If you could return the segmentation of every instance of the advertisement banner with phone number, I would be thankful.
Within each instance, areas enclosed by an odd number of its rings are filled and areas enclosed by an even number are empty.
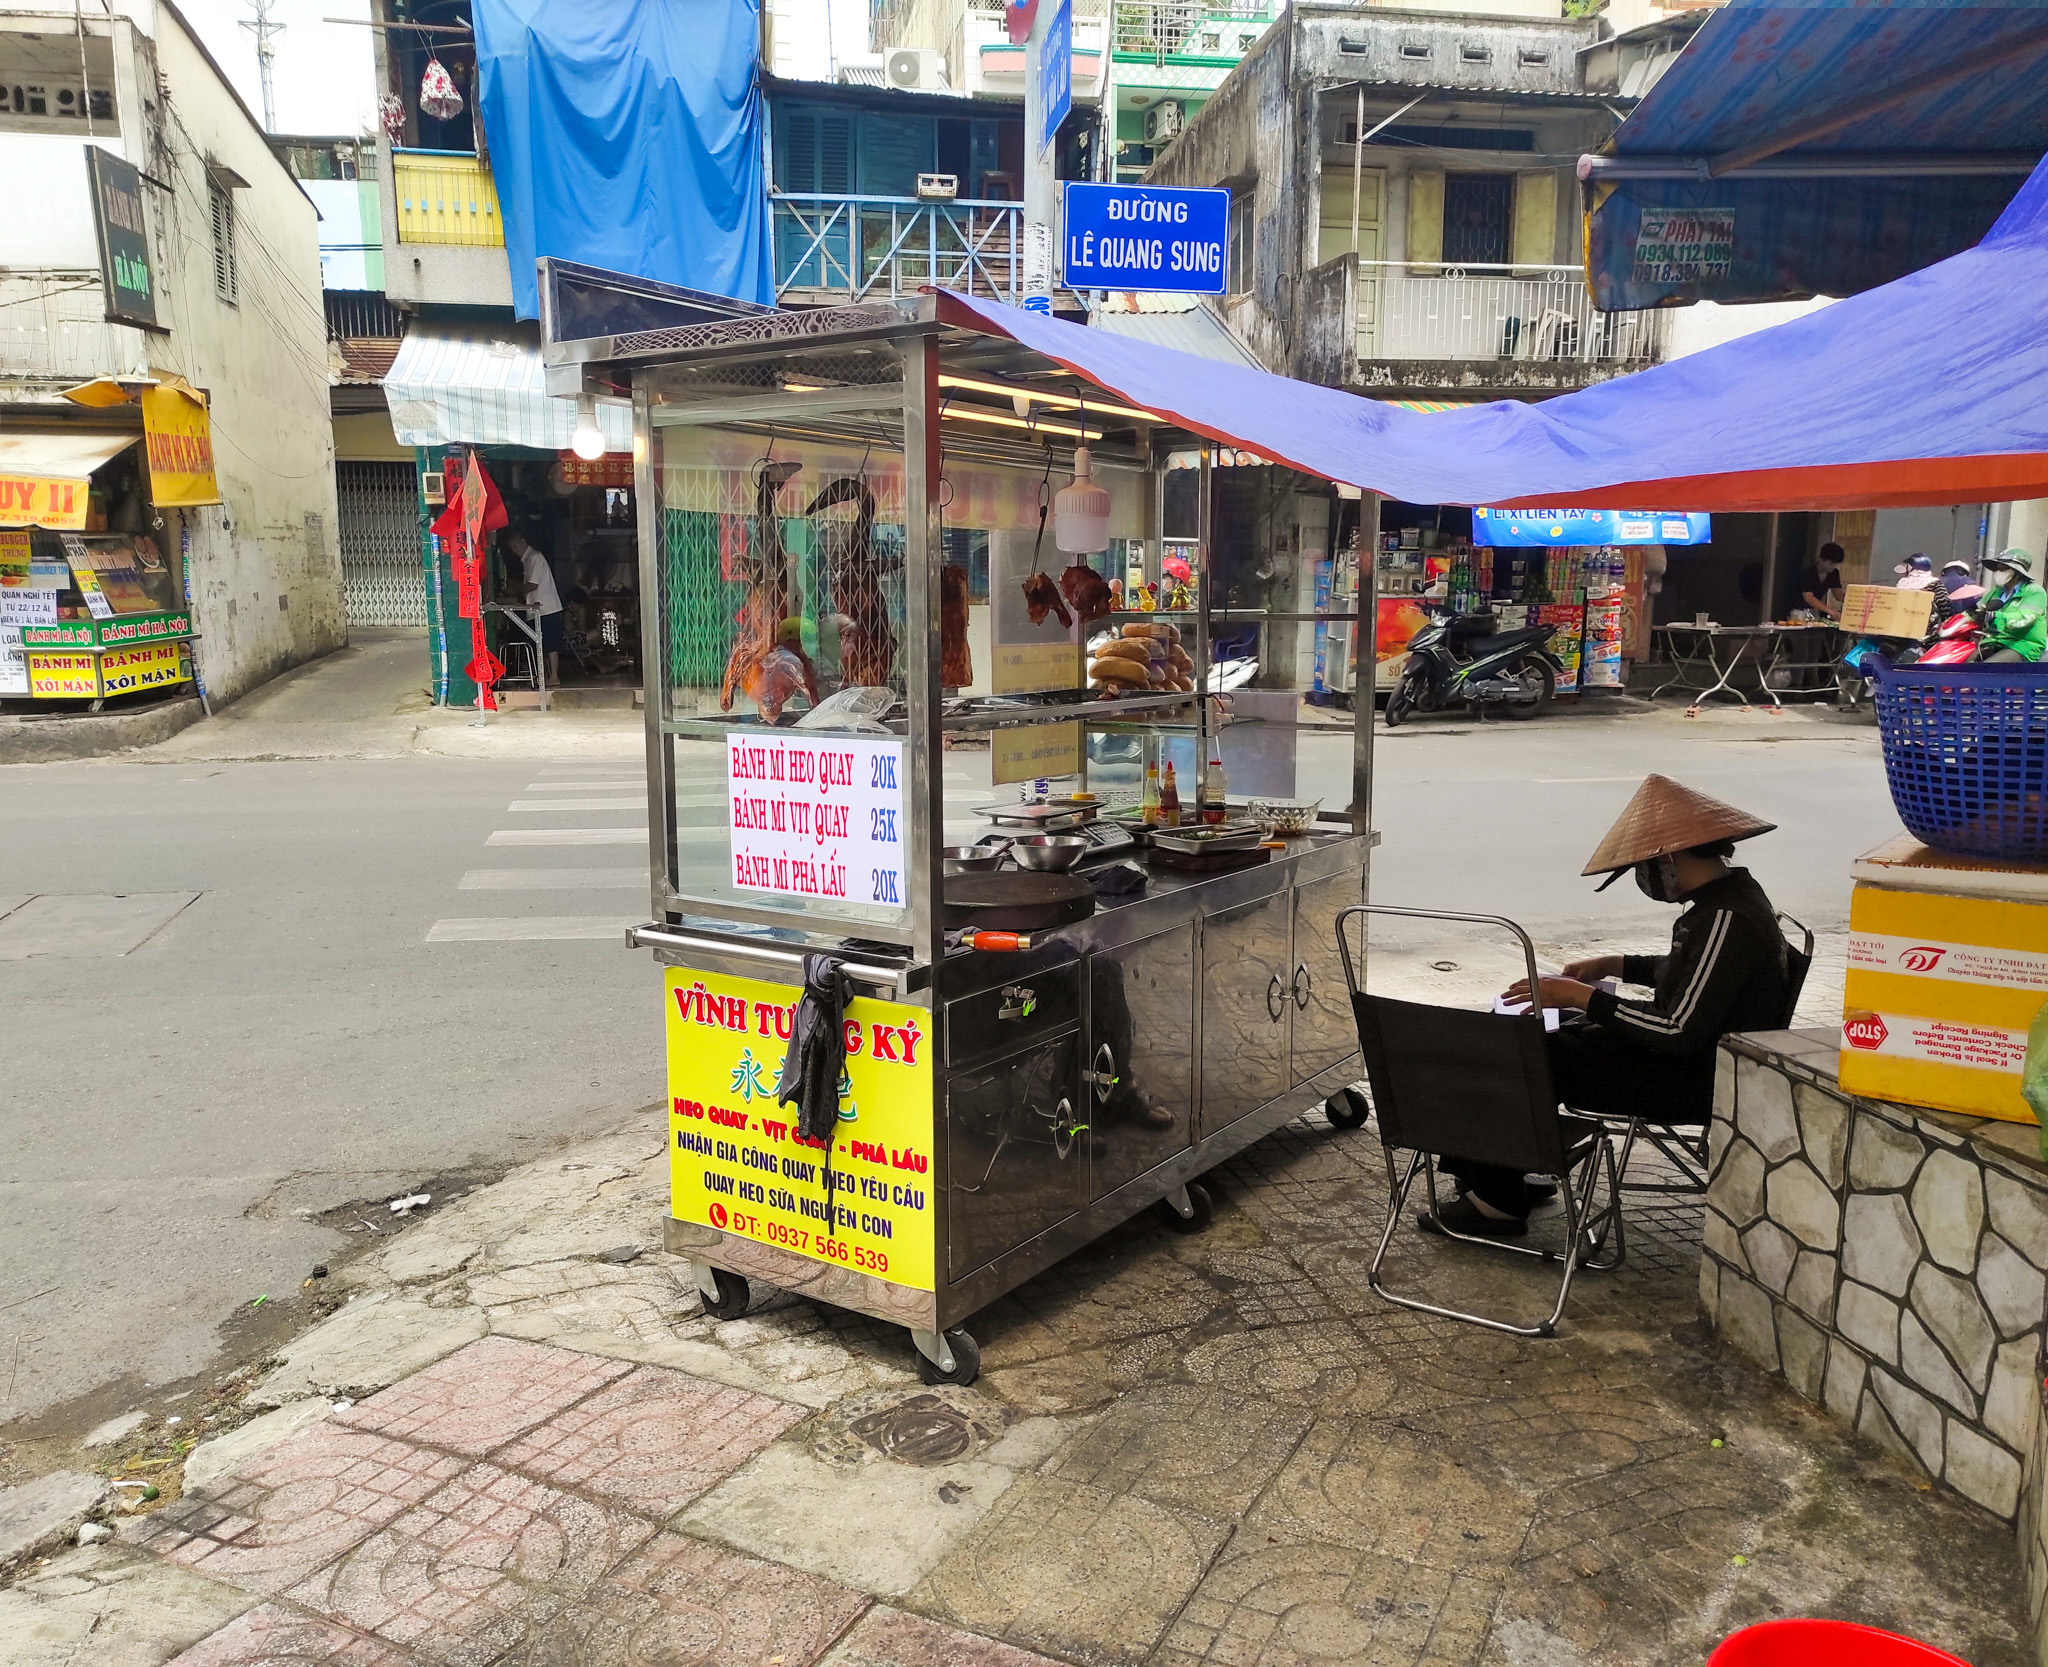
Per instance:
[[[670,1110],[671,1215],[817,1260],[925,1291],[934,1290],[933,1081],[929,1051],[931,1013],[919,1008],[857,997],[846,1006],[846,1070],[840,1086],[838,1131],[829,1149],[797,1136],[797,1108],[774,1097],[801,993],[793,986],[670,967],[664,988]]]

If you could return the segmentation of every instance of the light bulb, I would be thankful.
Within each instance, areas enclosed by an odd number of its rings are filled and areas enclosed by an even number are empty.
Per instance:
[[[1075,448],[1073,480],[1056,494],[1052,507],[1056,548],[1068,554],[1098,553],[1107,550],[1112,505],[1109,492],[1092,481],[1090,452],[1085,445]]]
[[[577,423],[571,437],[570,448],[579,459],[594,461],[603,457],[607,450],[606,440],[597,420],[595,396],[585,393],[577,396]]]

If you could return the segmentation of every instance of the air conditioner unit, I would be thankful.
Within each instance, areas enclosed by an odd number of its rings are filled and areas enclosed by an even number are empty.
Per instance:
[[[958,176],[950,173],[921,173],[917,176],[916,195],[921,200],[951,201],[957,199],[959,187]]]
[[[1181,133],[1184,123],[1184,107],[1179,101],[1163,100],[1146,112],[1144,129],[1146,142],[1154,145],[1168,143]]]
[[[905,48],[892,51],[886,57],[885,72],[888,85],[901,90],[947,90],[944,56],[937,51],[926,49]]]

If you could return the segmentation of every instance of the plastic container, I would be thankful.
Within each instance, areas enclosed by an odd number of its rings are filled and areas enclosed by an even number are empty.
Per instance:
[[[1860,1624],[1812,1619],[1788,1619],[1753,1625],[1724,1639],[1708,1659],[1707,1667],[1970,1667],[1966,1661],[1924,1643]]]
[[[2013,861],[2048,861],[2048,666],[1889,667],[1873,660],[1877,681],[1875,702],[1889,787],[1902,822],[1922,842],[1939,850]]]

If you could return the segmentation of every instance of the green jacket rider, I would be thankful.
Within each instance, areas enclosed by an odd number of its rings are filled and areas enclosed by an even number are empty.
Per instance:
[[[2048,648],[2048,594],[2032,576],[2033,558],[2025,550],[2010,548],[1983,563],[1990,588],[1976,608],[1986,625],[1979,656],[1982,660],[2009,663],[2041,663]]]

